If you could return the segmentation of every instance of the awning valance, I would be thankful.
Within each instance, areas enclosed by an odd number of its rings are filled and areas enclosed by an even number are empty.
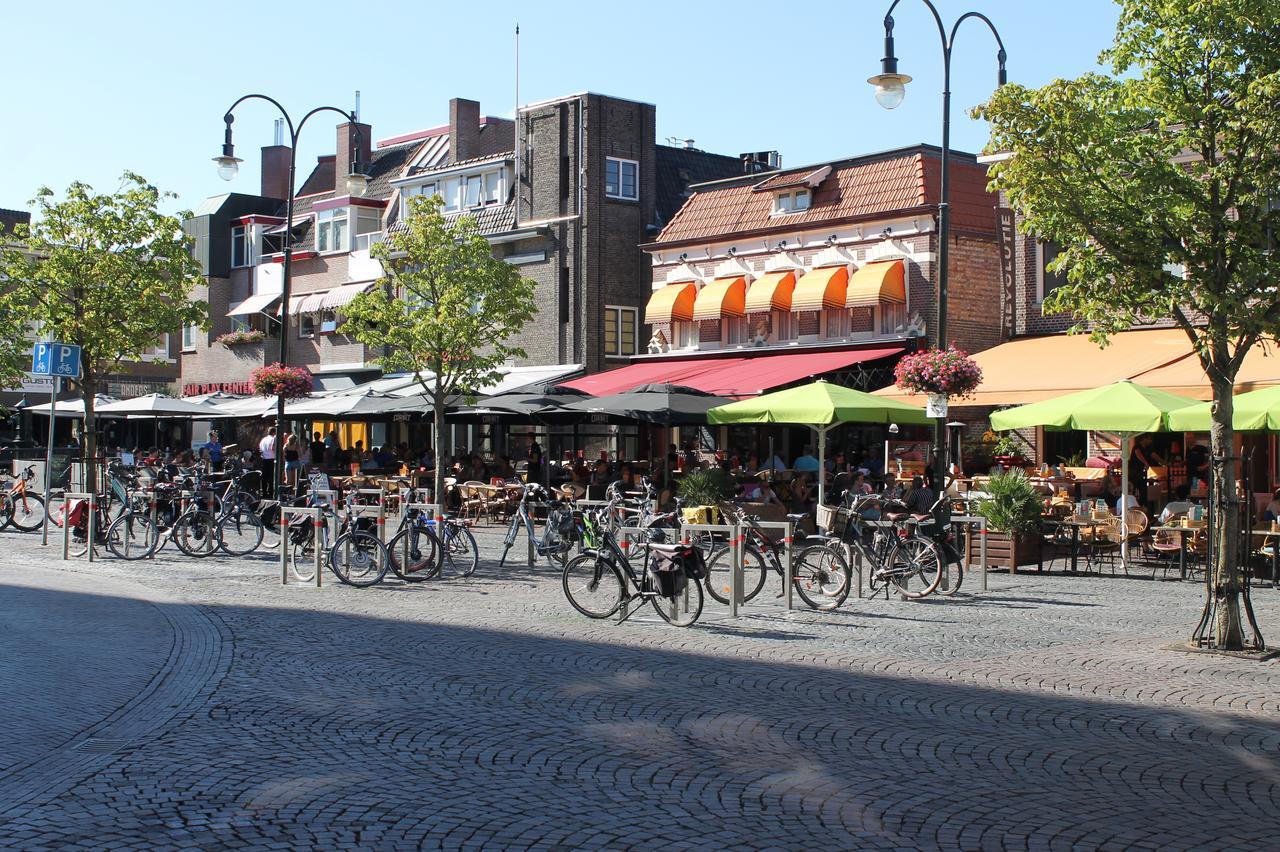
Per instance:
[[[245,316],[260,313],[264,313],[282,298],[278,292],[273,294],[255,294],[233,306],[226,316]]]
[[[791,302],[791,312],[816,311],[826,308],[844,308],[848,282],[848,268],[842,265],[815,269],[807,272],[796,283]]]
[[[674,321],[687,321],[693,319],[693,311],[696,298],[696,286],[693,281],[668,284],[652,294],[646,307],[644,320],[645,324],[666,323]]]
[[[375,282],[362,282],[343,285],[330,290],[320,296],[318,303],[318,310],[333,310],[344,306],[351,302],[359,295],[368,292]]]
[[[906,300],[903,264],[901,260],[869,262],[858,269],[850,279],[847,287],[845,307],[872,307],[882,302],[904,304]]]
[[[746,280],[741,275],[716,279],[703,286],[697,294],[693,311],[693,320],[697,321],[718,319],[722,317],[740,317],[745,315]]]
[[[775,310],[790,311],[796,279],[794,271],[787,270],[766,273],[753,283],[747,293],[744,307],[747,314],[765,313]]]

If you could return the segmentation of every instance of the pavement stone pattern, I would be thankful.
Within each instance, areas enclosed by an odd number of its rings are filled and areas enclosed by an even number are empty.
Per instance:
[[[557,573],[547,566],[496,565],[500,535],[489,529],[478,534],[484,559],[476,577],[372,588],[282,586],[274,557],[187,559],[170,549],[151,562],[63,562],[31,536],[0,532],[1,685],[30,711],[12,715],[0,747],[0,849],[282,848],[1273,849],[1280,847],[1280,664],[1168,651],[1197,620],[1200,584],[1089,576],[992,574],[986,593],[971,576],[955,600],[853,599],[835,614],[780,608],[775,578],[736,621],[709,599],[700,624],[684,631],[642,614],[622,625],[584,620],[565,602]],[[1264,632],[1280,643],[1280,592],[1266,588],[1254,594]],[[111,751],[86,755],[77,747],[106,740]],[[60,664],[48,666],[50,627]]]

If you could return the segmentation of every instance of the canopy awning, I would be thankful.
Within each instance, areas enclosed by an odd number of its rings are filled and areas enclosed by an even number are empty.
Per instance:
[[[848,271],[846,266],[834,266],[815,269],[808,272],[797,281],[794,289],[790,308],[791,312],[816,311],[826,308],[842,308],[845,304],[848,281]]]
[[[858,269],[849,280],[846,294],[845,307],[873,307],[882,302],[904,304],[906,300],[903,264],[901,260],[869,262]]]
[[[794,271],[787,270],[767,273],[756,280],[747,292],[744,309],[747,314],[766,313],[775,309],[785,311],[790,311],[796,280]]]
[[[1151,386],[1160,386],[1142,374],[1178,361],[1190,353],[1190,343],[1185,333],[1177,328],[1123,332],[1111,336],[1109,344],[1104,350],[1085,335],[1059,335],[1021,338],[972,355],[983,372],[983,381],[972,396],[951,401],[951,406],[986,406],[1030,403],[1129,379]],[[925,404],[924,396],[903,393],[893,385],[874,393],[913,404]]]
[[[348,304],[358,296],[369,291],[375,283],[374,281],[347,284],[336,287],[318,296],[318,310],[334,310]]]
[[[624,392],[645,384],[668,383],[689,387],[719,396],[734,397],[754,396],[769,389],[851,366],[902,353],[902,347],[816,352],[766,354],[753,357],[697,358],[642,362],[569,382],[562,386],[597,396]]]
[[[1191,351],[1188,343],[1188,355],[1177,361],[1144,372],[1134,377],[1134,381],[1145,385],[1181,395],[1207,400],[1212,398],[1212,387],[1196,356]],[[1280,385],[1280,350],[1273,344],[1258,342],[1246,355],[1237,374],[1234,386],[1234,393],[1242,393]]]
[[[692,320],[697,287],[693,281],[668,284],[652,294],[646,306],[644,322],[648,324],[675,322]]]
[[[264,313],[282,298],[280,293],[268,293],[266,294],[255,294],[238,303],[227,312],[226,317],[243,316]]]
[[[718,319],[722,317],[741,317],[745,315],[746,280],[741,275],[716,279],[703,286],[696,296],[692,319],[696,321]]]

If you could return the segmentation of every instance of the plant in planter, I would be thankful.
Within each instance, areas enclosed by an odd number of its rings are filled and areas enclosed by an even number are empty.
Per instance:
[[[262,342],[265,338],[265,332],[255,329],[244,329],[223,334],[216,338],[215,342],[227,347],[231,347],[237,345],[242,345]]]
[[[907,392],[958,398],[969,396],[982,381],[981,368],[964,352],[952,347],[945,350],[931,349],[914,353],[901,358],[895,368],[894,375],[896,385]]]
[[[992,456],[995,461],[1007,467],[1014,467],[1024,465],[1027,460],[1023,455],[1019,444],[1012,435],[1005,434],[999,437],[992,446]]]
[[[288,367],[276,362],[254,370],[251,376],[251,384],[256,394],[264,396],[282,396],[286,399],[295,399],[307,396],[311,392],[313,381],[311,372],[304,367]]]
[[[1039,525],[1045,499],[1036,489],[1022,470],[1015,469],[993,475],[986,486],[987,497],[977,500],[973,508],[978,515],[986,519],[988,525],[987,550],[989,564],[1008,566],[1013,573],[1019,564],[1038,560],[1040,544]],[[971,558],[977,558],[977,543],[970,541]]]
[[[732,496],[732,487],[725,472],[717,468],[689,471],[679,480],[678,492],[683,504],[684,520],[690,523],[718,523],[719,508],[718,504]]]

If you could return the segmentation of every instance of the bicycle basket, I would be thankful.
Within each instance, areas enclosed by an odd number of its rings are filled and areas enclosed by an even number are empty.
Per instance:
[[[836,507],[820,505],[816,509],[815,518],[817,527],[834,536],[843,536],[849,527],[852,510],[846,507]]]
[[[648,583],[651,590],[667,598],[674,598],[684,592],[688,581],[683,554],[684,548],[676,547],[672,548],[654,548],[651,552],[647,573]]]

